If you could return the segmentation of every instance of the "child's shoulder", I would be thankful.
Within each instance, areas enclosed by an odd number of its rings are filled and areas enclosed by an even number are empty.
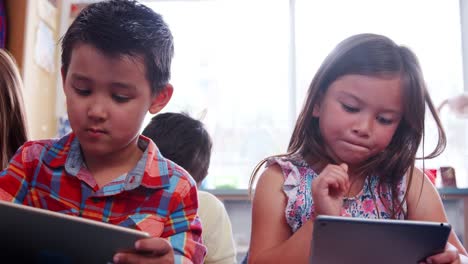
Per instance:
[[[208,207],[213,208],[224,208],[224,204],[214,195],[211,193],[204,191],[199,190],[198,193],[198,199],[200,204],[202,204],[211,205]]]
[[[51,138],[51,139],[30,140],[24,143],[23,146],[23,147],[28,148],[49,148],[53,146],[59,139],[55,138]]]
[[[61,138],[57,138],[34,140],[28,141],[23,144],[18,150],[16,156],[24,162],[29,162],[37,160],[41,158],[49,163],[53,160],[61,160],[65,158],[68,152],[70,144],[73,139],[73,135],[68,135]]]
[[[276,164],[280,166],[283,169],[289,169],[301,167],[302,168],[307,168],[311,167],[308,164],[300,154],[293,154],[289,155],[283,155],[273,156],[266,159],[266,166],[268,167]]]
[[[163,158],[170,172],[170,177],[173,178],[177,178],[177,181],[185,181],[189,184],[195,186],[196,186],[196,183],[192,176],[182,167],[176,163],[168,159],[164,158]]]
[[[50,138],[46,139],[30,140],[24,143],[22,147],[25,148],[47,148],[49,149],[53,147],[58,144],[63,147],[72,141],[75,137],[73,133],[64,136],[60,138]]]
[[[152,141],[147,141],[148,145],[148,156],[146,161],[145,176],[143,180],[143,185],[154,186],[156,185],[161,186],[177,186],[178,191],[184,192],[192,188],[196,188],[196,183],[195,181],[186,170],[174,162],[164,157]]]
[[[60,139],[56,138],[53,138],[49,139],[31,140],[26,142],[21,146],[19,150],[20,150],[24,153],[31,153],[31,154],[35,153],[39,153],[45,150],[49,150],[53,148]]]

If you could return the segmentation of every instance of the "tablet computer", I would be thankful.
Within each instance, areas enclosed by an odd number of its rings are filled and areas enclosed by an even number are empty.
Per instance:
[[[429,256],[443,251],[447,242],[451,229],[450,224],[433,222],[401,220],[376,220],[346,217],[324,216],[319,216],[315,219],[310,261],[311,264],[328,264],[351,263],[369,264],[380,263],[417,263]]]
[[[117,251],[133,249],[135,241],[149,237],[147,233],[132,229],[60,213],[9,202],[0,201],[0,259],[7,259],[14,263],[111,263],[114,255]]]

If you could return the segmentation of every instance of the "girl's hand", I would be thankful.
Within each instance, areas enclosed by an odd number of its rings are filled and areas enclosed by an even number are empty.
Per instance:
[[[333,215],[337,216],[340,215],[343,204],[343,199],[349,188],[348,166],[344,163],[340,165],[327,165],[319,175],[312,183],[312,193],[315,210],[315,215]]]
[[[457,248],[448,242],[447,244],[444,252],[428,257],[425,261],[420,263],[421,264],[459,264],[461,263],[460,254]]]
[[[130,252],[120,252],[115,255],[113,260],[115,264],[128,263],[169,263],[174,263],[174,254],[173,249],[171,245],[166,239],[155,237],[138,240],[135,244],[135,249]]]

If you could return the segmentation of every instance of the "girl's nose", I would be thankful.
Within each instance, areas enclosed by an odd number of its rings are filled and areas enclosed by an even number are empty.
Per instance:
[[[353,133],[361,137],[367,137],[369,136],[371,131],[372,131],[373,125],[375,119],[373,117],[366,115],[364,115],[362,116],[356,120],[352,129]]]

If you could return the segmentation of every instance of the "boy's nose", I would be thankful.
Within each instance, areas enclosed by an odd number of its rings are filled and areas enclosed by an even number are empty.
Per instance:
[[[91,105],[88,110],[88,117],[93,120],[98,121],[102,121],[106,119],[107,117],[107,113],[105,109],[105,106],[101,103],[95,103]]]

